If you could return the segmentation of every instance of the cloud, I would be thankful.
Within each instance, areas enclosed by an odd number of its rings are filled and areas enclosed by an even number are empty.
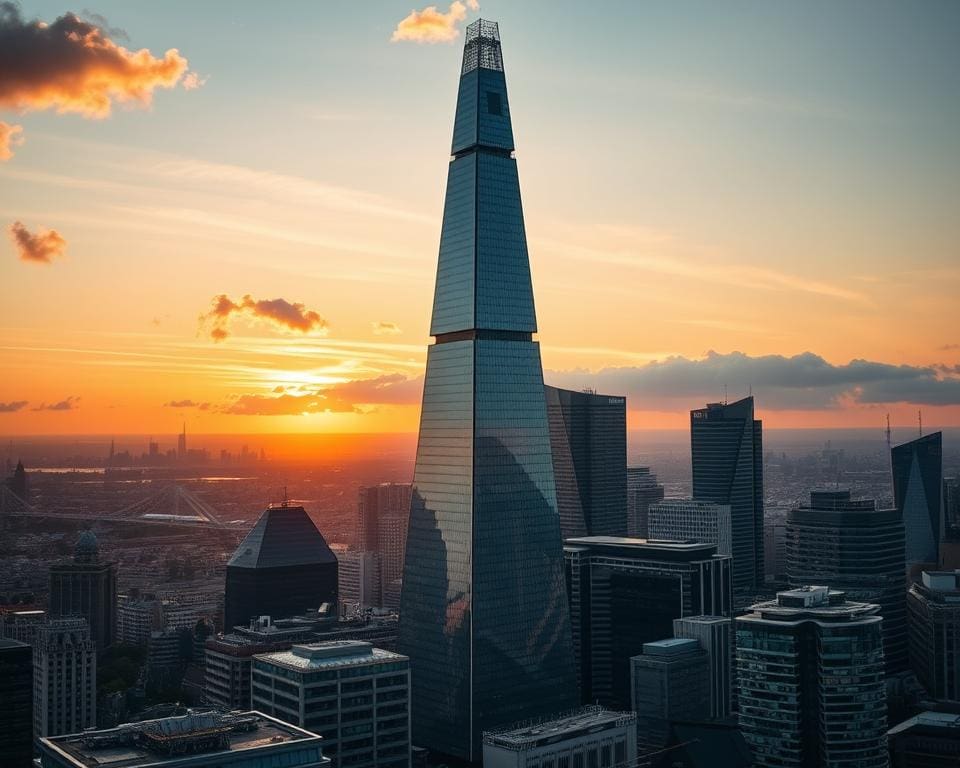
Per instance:
[[[91,15],[85,20],[70,12],[48,24],[38,20],[28,21],[21,16],[19,6],[11,2],[0,2],[0,106],[24,111],[54,109],[59,113],[77,113],[89,118],[103,118],[109,115],[114,101],[144,106],[150,105],[155,88],[174,88],[188,71],[188,61],[175,49],[170,49],[161,57],[156,57],[146,49],[132,51],[118,45],[109,37],[116,32],[103,24],[101,17]]]
[[[196,72],[188,72],[183,79],[183,86],[185,90],[195,90],[200,88],[206,84],[209,79],[209,76],[201,78]]]
[[[200,410],[207,410],[211,407],[209,402],[198,402],[188,399],[171,401],[164,404],[164,407],[179,408],[196,408]]]
[[[35,233],[30,233],[20,221],[16,221],[9,228],[9,232],[17,249],[19,257],[22,261],[49,264],[56,257],[63,257],[67,242],[56,230],[39,230]]]
[[[960,344],[954,343],[946,344],[937,348],[941,351],[954,351],[960,349]]]
[[[401,328],[396,323],[390,322],[378,321],[372,323],[373,329],[373,333],[376,335],[398,335],[402,333]]]
[[[44,402],[39,406],[32,409],[34,411],[67,411],[77,409],[80,398],[75,396],[69,396],[64,400],[54,403],[48,404]]]
[[[13,401],[9,402],[0,402],[0,413],[10,413],[18,411],[24,408],[28,403],[28,401]]]
[[[313,414],[328,412],[354,412],[358,410],[355,406],[329,398],[321,394],[296,395],[290,394],[283,394],[276,397],[256,394],[244,394],[222,411],[226,414],[252,416],[271,416]]]
[[[306,333],[313,330],[324,331],[328,328],[328,322],[313,310],[307,310],[303,303],[292,303],[282,298],[267,300],[255,300],[248,293],[239,302],[235,302],[224,293],[213,298],[211,311],[200,316],[201,324],[210,326],[209,334],[214,341],[221,341],[229,336],[228,324],[231,318],[236,315],[245,315],[252,318],[266,321],[272,325],[281,329]]]
[[[373,378],[356,380],[333,385],[324,389],[323,393],[329,397],[334,397],[339,400],[356,404],[411,404],[420,402],[422,394],[423,377],[409,378],[397,372]]]
[[[22,145],[24,140],[22,136],[22,126],[14,124],[9,124],[0,120],[0,162],[6,161],[10,159],[14,156],[13,147]]]
[[[466,5],[458,0],[454,0],[446,13],[439,11],[436,5],[427,6],[421,11],[412,10],[409,15],[399,22],[391,37],[392,42],[409,41],[420,43],[429,43],[452,42],[459,36],[459,24],[466,19],[468,5],[472,11],[479,10],[479,4],[474,0],[468,0]]]
[[[747,393],[751,388],[762,408],[773,410],[821,410],[856,404],[910,403],[924,405],[960,405],[960,377],[946,373],[938,366],[897,365],[858,359],[836,366],[810,351],[790,357],[771,355],[753,357],[740,352],[722,354],[711,351],[702,360],[676,356],[639,366],[608,368],[596,372],[582,371],[547,372],[548,383],[576,389],[589,386],[606,393],[627,395],[630,407],[645,410],[671,410],[681,406],[692,408],[705,401],[716,401],[723,397],[724,388],[728,386],[731,399]]]

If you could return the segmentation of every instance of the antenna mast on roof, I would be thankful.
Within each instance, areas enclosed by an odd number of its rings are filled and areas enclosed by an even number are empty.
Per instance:
[[[922,432],[922,411],[918,408],[918,437],[922,437],[923,433]]]
[[[889,412],[886,416],[886,424],[885,435],[888,451],[892,448],[891,432],[890,421],[890,417]]]

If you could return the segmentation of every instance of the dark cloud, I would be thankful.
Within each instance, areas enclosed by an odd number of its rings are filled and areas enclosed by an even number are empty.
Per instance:
[[[104,33],[111,38],[126,41],[130,40],[128,33],[122,28],[111,26],[106,18],[100,14],[84,8],[79,15],[84,20],[99,28]]]
[[[18,411],[24,408],[28,403],[28,401],[13,401],[9,402],[0,402],[0,413],[9,413]]]
[[[179,408],[196,408],[200,410],[208,410],[210,407],[210,403],[206,402],[198,402],[188,399],[178,400],[170,401],[164,404],[164,407]]]
[[[63,400],[55,403],[47,404],[45,402],[31,410],[35,411],[65,411],[74,410],[79,407],[78,403],[81,398],[74,396],[70,396]]]
[[[859,359],[840,365],[831,364],[818,355],[808,352],[790,357],[771,355],[754,357],[738,352],[723,354],[710,351],[704,359],[673,357],[636,367],[605,368],[595,373],[583,371],[547,372],[548,383],[573,388],[592,387],[602,392],[627,395],[631,407],[643,410],[672,409],[696,406],[700,401],[721,399],[726,386],[731,398],[745,394],[751,387],[762,408],[774,410],[817,410],[838,407],[844,403],[878,404],[903,402],[924,405],[960,405],[960,379],[936,365],[926,366],[895,365]]]
[[[19,258],[23,261],[37,263],[50,264],[54,258],[63,256],[67,243],[64,237],[55,230],[38,229],[36,233],[32,233],[19,221],[15,221],[8,230],[17,250]]]
[[[200,317],[201,324],[209,327],[209,334],[214,341],[221,341],[229,336],[229,322],[232,316],[242,315],[266,321],[278,328],[306,333],[315,330],[325,330],[328,326],[328,322],[313,310],[307,310],[304,304],[288,301],[282,298],[266,300],[255,300],[248,294],[236,303],[224,293],[213,298],[211,310]]]

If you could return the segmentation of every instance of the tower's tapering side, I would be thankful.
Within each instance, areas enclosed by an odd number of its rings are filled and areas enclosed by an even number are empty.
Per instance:
[[[480,20],[467,28],[444,210],[431,332],[435,340],[428,353],[401,605],[400,648],[411,658],[414,743],[465,761],[480,760],[482,730],[577,705],[578,698],[563,573],[562,550],[539,346],[532,338],[536,323],[511,123],[497,24]]]

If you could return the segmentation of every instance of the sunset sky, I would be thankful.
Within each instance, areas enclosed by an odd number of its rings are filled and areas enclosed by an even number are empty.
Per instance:
[[[416,431],[464,25],[481,15],[500,22],[547,383],[628,395],[631,428],[685,427],[690,407],[752,391],[767,427],[872,426],[914,423],[920,407],[929,426],[960,426],[960,3],[952,2],[519,2],[441,3],[432,10],[401,2],[133,2],[87,0],[78,7],[50,1],[0,6],[0,435],[176,432],[184,420],[192,433]]]

